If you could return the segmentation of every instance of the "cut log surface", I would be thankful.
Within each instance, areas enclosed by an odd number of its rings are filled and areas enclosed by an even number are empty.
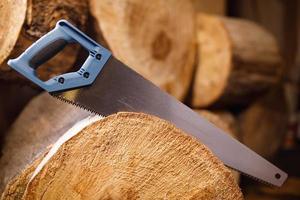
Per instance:
[[[8,132],[4,144],[1,157],[0,158],[0,194],[9,180],[16,175],[35,159],[36,156],[45,151],[46,147],[52,144],[71,127],[78,121],[83,119],[90,114],[90,113],[74,106],[60,101],[52,97],[49,94],[45,93],[34,98],[26,107],[19,116]]]
[[[36,168],[40,163],[47,153],[49,151],[46,151],[38,156],[34,161],[23,170],[22,170],[20,174],[12,179],[6,186],[4,192],[2,193],[1,200],[21,200],[26,189],[26,187],[33,173]]]
[[[117,0],[113,1],[107,0],[90,0],[90,8],[93,15],[98,23],[98,27],[105,41],[115,56],[126,64],[157,85],[182,101],[187,91],[190,84],[193,70],[196,43],[195,40],[195,21],[194,10],[190,1],[185,1],[167,0],[163,1],[159,0],[148,1],[130,0]]]
[[[275,90],[264,96],[258,100],[243,112],[240,116],[239,122],[241,130],[241,139],[243,143],[255,151],[259,154],[265,157],[272,157],[276,152],[282,144],[287,128],[287,119],[288,121],[286,103],[284,95],[282,89],[275,89]]]
[[[230,172],[205,146],[167,122],[156,117],[138,113],[118,113],[100,120],[96,117],[87,119],[77,124],[59,139],[52,147],[35,170],[26,188],[23,199],[141,199],[158,199],[162,198],[175,199],[243,199],[242,195]]]
[[[224,104],[246,104],[258,95],[267,90],[277,82],[279,81],[281,72],[281,59],[278,46],[273,36],[260,26],[252,22],[245,20],[213,16],[205,14],[197,14],[197,21],[198,62],[194,82],[192,103],[194,107],[203,107],[211,105],[215,103]]]
[[[64,199],[68,198],[77,199],[84,197],[88,199],[122,198],[127,199],[138,198],[142,199],[165,198],[208,199],[242,199],[241,194],[232,176],[222,163],[217,160],[208,149],[167,122],[158,118],[143,114],[131,113],[120,113],[108,117],[82,129],[76,134],[69,132],[73,137],[60,145],[60,139],[53,147],[38,167],[28,185],[23,199],[38,199],[42,197],[52,199]]]
[[[13,80],[22,80],[20,76],[11,69],[6,63],[9,58],[15,58],[21,54],[24,50],[40,37],[52,29],[58,20],[63,19],[68,20],[82,30],[84,28],[87,18],[88,5],[87,0],[32,0],[34,1],[26,0],[4,0],[0,2],[0,79],[12,81]],[[53,76],[67,71],[71,69],[75,61],[78,50],[78,47],[68,46],[63,51],[63,52],[57,55],[38,70],[39,76],[43,79],[48,79]]]

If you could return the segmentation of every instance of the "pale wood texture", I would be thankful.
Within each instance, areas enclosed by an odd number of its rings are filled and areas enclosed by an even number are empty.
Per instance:
[[[6,186],[4,191],[1,196],[1,200],[18,200],[22,199],[22,197],[26,189],[26,187],[33,173],[36,168],[40,163],[43,158],[44,158],[48,151],[46,149],[46,152],[44,153],[39,154],[37,158],[31,163],[28,163],[28,166],[23,170],[16,176],[11,180],[9,182]]]
[[[195,39],[195,21],[194,10],[190,1],[164,0],[166,1],[156,0],[150,1],[128,0],[117,0],[113,1],[107,0],[90,0],[90,8],[93,15],[98,23],[98,27],[105,41],[116,57],[154,83],[179,99],[182,100],[187,92],[190,83],[193,70],[196,44]]]
[[[223,130],[234,138],[239,140],[239,134],[237,122],[235,118],[231,113],[224,111],[214,112],[206,110],[197,110],[195,111],[201,115],[201,116],[205,118],[209,121],[215,125],[219,128]],[[239,183],[240,177],[240,173],[234,170],[231,170],[232,173],[236,182]]]
[[[7,59],[16,57],[22,53],[27,47],[40,37],[52,29],[60,18],[68,20],[79,28],[84,29],[87,18],[87,13],[88,7],[87,0],[32,0],[34,1],[26,0],[5,0],[0,2],[0,79],[12,81],[13,80],[22,80],[20,76],[7,65]],[[78,50],[78,46],[67,46],[64,51],[56,56],[48,62],[41,68],[38,71],[39,76],[43,79],[48,79],[53,76],[67,71],[72,68],[75,61]]]
[[[26,14],[27,2],[26,0],[2,0],[0,3],[0,37],[0,63],[1,63],[9,56],[11,51],[12,51],[15,44],[16,43],[24,22]]]
[[[224,104],[244,104],[249,102],[255,97],[268,89],[279,81],[282,69],[281,64],[281,59],[278,46],[273,36],[266,30],[254,23],[246,20],[213,16],[205,14],[197,14],[197,21],[198,57],[198,62],[193,89],[193,94],[192,103],[194,107],[203,107],[211,105],[215,103]]]
[[[33,172],[37,167],[45,156],[43,153],[48,146],[53,143],[77,121],[84,118],[90,114],[68,104],[59,101],[45,93],[40,95],[31,101],[19,117],[10,130],[4,146],[3,157],[0,158],[1,176],[1,191],[6,186],[3,194],[2,199],[20,199],[24,192]],[[118,133],[118,129],[123,129],[133,134],[131,140],[134,141],[135,136],[145,137],[145,141],[139,145],[140,140],[133,142],[132,151],[129,149],[129,160],[136,161],[134,158],[135,152],[143,152],[146,158],[150,161],[156,150],[160,156],[166,153],[166,157],[162,156],[162,160],[152,161],[149,171],[145,171],[144,176],[158,172],[154,166],[161,167],[158,169],[164,169],[166,164],[174,161],[164,159],[175,157],[177,152],[181,156],[181,152],[190,152],[188,157],[182,160],[178,157],[176,160],[165,173],[168,175],[172,167],[182,161],[189,163],[192,160],[198,160],[193,168],[201,168],[194,171],[197,173],[202,170],[202,176],[208,180],[199,185],[200,180],[190,183],[196,188],[190,189],[194,198],[213,199],[217,197],[215,193],[220,190],[227,190],[228,184],[233,180],[231,175],[228,170],[223,171],[224,166],[217,161],[202,145],[180,132],[174,127],[153,117],[140,114],[129,114],[125,116],[122,115],[115,118],[111,118],[101,130],[96,130],[99,126],[93,125],[96,129],[90,128],[99,134],[107,128],[114,127],[117,135],[126,133]],[[121,195],[123,190],[114,187],[107,182],[108,186],[104,188],[101,195],[112,197]],[[108,138],[98,138],[99,144],[107,144],[109,149],[115,149],[114,145],[111,146],[103,140]],[[160,139],[162,142],[148,149],[147,143],[151,144]],[[169,136],[163,139],[159,138],[156,134],[164,135],[164,132],[169,132]],[[173,176],[179,176],[174,180],[179,180],[181,176],[186,176],[174,172]],[[163,175],[154,180],[158,183],[164,180]],[[222,179],[221,185],[216,188],[214,185],[220,179]],[[188,187],[182,183],[177,186],[175,183],[176,190],[181,187]],[[189,171],[190,175],[186,177],[186,182],[192,178],[192,171]],[[92,140],[96,139],[96,136],[89,132]],[[82,146],[81,150],[86,149],[84,152],[90,151]],[[178,195],[174,192],[166,195]],[[236,193],[236,185],[232,185]],[[128,188],[125,186],[125,196]],[[79,133],[77,137],[85,133]],[[116,144],[112,140],[110,144]],[[91,177],[96,176],[92,172]],[[154,187],[150,191],[155,192]],[[174,143],[170,142],[174,138]],[[137,157],[143,153],[138,153]],[[121,127],[115,127],[119,124]],[[179,142],[181,144],[176,148]],[[118,169],[123,168],[120,165]],[[221,176],[216,179],[215,176]],[[184,145],[184,141],[188,142]],[[202,148],[205,149],[204,154]],[[37,156],[37,160],[33,161]],[[229,192],[231,196],[233,192]],[[183,168],[182,171],[187,171]],[[128,149],[119,150],[124,151]],[[221,171],[219,168],[221,164]],[[162,146],[166,143],[165,147]],[[148,135],[148,137],[142,134]],[[186,150],[184,146],[187,146]],[[9,179],[11,180],[8,184]]]
[[[272,157],[276,152],[282,143],[287,130],[287,121],[288,119],[287,114],[286,103],[282,89],[278,88],[279,89],[275,89],[268,94],[262,97],[253,104],[242,113],[240,117],[239,122],[241,130],[242,142],[249,147],[261,155],[265,157]]]
[[[2,192],[5,186],[10,179],[24,169],[26,165],[32,162],[37,155],[43,152],[47,146],[53,143],[67,130],[75,123],[90,114],[86,111],[60,101],[52,97],[48,93],[43,93],[32,100],[21,113],[8,132],[4,144],[2,152],[3,155],[0,158],[0,193]]]
[[[229,170],[203,145],[164,120],[149,115],[134,113],[120,113],[110,116],[87,127],[61,145],[51,157],[47,159],[43,166],[37,170],[28,185],[23,199],[38,199],[42,197],[46,199],[79,199],[83,198],[90,199],[158,199],[162,198],[177,199],[242,199],[242,195]]]

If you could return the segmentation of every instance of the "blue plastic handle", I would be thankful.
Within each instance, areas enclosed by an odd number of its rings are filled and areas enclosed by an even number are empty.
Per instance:
[[[45,90],[49,92],[53,92],[86,86],[92,84],[111,55],[111,52],[98,44],[64,19],[57,22],[57,23],[55,28],[46,34],[34,43],[16,59],[10,59],[8,63],[12,68]],[[37,68],[60,51],[69,43],[74,43],[74,41],[78,43],[88,51],[89,55],[80,69],[76,72],[65,73],[54,77],[46,81],[43,81],[39,79],[36,73]]]

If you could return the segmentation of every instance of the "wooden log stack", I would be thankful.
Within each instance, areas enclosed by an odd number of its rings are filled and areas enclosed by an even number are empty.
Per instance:
[[[198,60],[196,71],[193,92],[192,105],[195,107],[205,107],[216,103],[223,104],[235,105],[248,103],[256,97],[266,91],[279,82],[281,69],[281,59],[278,46],[274,37],[267,31],[253,22],[239,19],[234,19],[223,17],[213,16],[205,14],[197,14],[197,21]]]
[[[226,2],[222,0],[216,1],[221,3],[214,12],[214,7],[204,8],[211,1],[197,1],[196,11],[190,1],[164,0],[143,1],[135,0],[75,0],[71,1],[53,0],[46,1],[12,0],[0,1],[0,84],[17,83],[32,86],[6,65],[7,60],[16,57],[36,40],[54,27],[57,20],[63,18],[68,20],[111,51],[113,55],[161,88],[189,106],[211,122],[265,157],[272,158],[281,146],[286,126],[286,116],[285,101],[280,82],[283,69],[279,48],[273,35],[259,25],[250,21],[203,13],[198,11],[224,14]],[[43,93],[30,101],[8,130],[0,153],[0,187],[1,199],[180,199],[244,199],[239,186],[240,174],[226,168],[201,141],[196,140],[163,119],[141,113],[118,113],[102,118],[86,111],[60,101]],[[44,81],[55,75],[74,70],[84,56],[83,50],[76,46],[69,46],[39,69],[38,74]],[[0,120],[6,121],[8,109],[7,101],[0,106]],[[18,98],[18,92],[13,92],[8,99]]]

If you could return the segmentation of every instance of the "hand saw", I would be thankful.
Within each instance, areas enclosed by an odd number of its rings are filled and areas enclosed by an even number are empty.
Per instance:
[[[199,140],[203,143],[227,166],[257,179],[276,186],[281,186],[287,178],[287,174],[248,148],[219,129],[173,97],[164,92],[147,80],[112,56],[110,51],[98,44],[65,20],[61,20],[57,22],[56,27],[33,44],[17,58],[7,61],[11,67],[54,96],[62,100],[73,104],[88,110],[94,113],[105,116],[121,111],[125,111],[142,112],[156,116],[171,122],[181,129]],[[78,43],[88,51],[89,55],[81,67],[78,71],[59,75],[45,81],[40,80],[35,72],[37,68],[59,52],[69,43]]]

